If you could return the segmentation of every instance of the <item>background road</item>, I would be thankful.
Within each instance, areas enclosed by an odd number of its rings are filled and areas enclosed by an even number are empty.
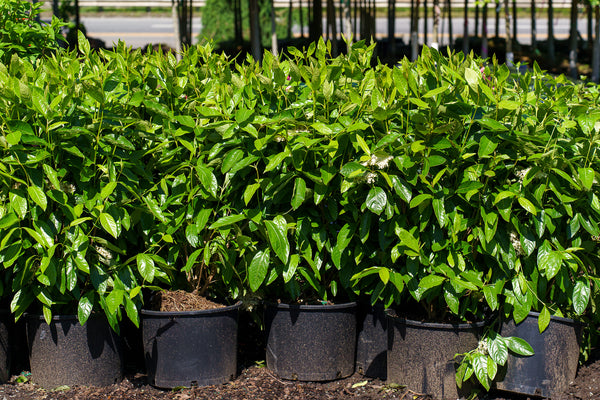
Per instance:
[[[157,44],[162,43],[175,47],[175,38],[173,22],[170,17],[87,17],[83,13],[81,20],[86,28],[89,36],[103,40],[109,47],[120,39],[130,46],[137,47],[144,47],[148,44]],[[523,44],[531,44],[531,20],[527,18],[519,18],[517,22],[517,40]],[[409,30],[410,26],[408,18],[396,18],[396,38],[402,38],[407,44],[409,41]],[[563,39],[568,38],[569,28],[569,19],[556,19],[553,24],[556,39]],[[537,19],[537,40],[547,40],[547,19]],[[387,18],[376,18],[376,31],[378,37],[387,37]],[[463,36],[463,19],[455,18],[453,22],[453,34],[454,38]],[[201,30],[201,18],[193,18],[192,29],[196,41],[198,40],[197,35]],[[584,39],[587,35],[587,21],[581,17],[578,22],[578,29]],[[447,20],[441,24],[440,28],[443,33],[442,46],[448,44],[448,25]],[[495,35],[494,18],[488,18],[488,38]],[[424,42],[424,20],[420,19],[420,43]],[[500,36],[504,37],[504,20],[500,18]],[[469,32],[473,36],[474,28],[474,20],[469,20]],[[427,44],[431,44],[433,37],[429,32]],[[297,36],[301,30],[296,26],[293,31]],[[427,28],[431,31],[433,21],[429,20]],[[309,30],[305,28],[305,33]]]

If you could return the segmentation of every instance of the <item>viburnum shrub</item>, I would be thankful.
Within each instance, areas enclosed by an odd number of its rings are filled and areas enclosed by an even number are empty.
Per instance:
[[[0,4],[0,63],[8,64],[13,54],[31,61],[55,51],[59,48],[59,41],[65,41],[61,33],[61,27],[68,25],[54,16],[50,24],[43,24],[38,21],[41,11],[42,3],[33,3],[22,0],[3,0]]]

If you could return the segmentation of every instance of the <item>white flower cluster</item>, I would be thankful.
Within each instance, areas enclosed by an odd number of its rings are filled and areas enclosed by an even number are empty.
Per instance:
[[[378,168],[379,169],[383,169],[388,167],[389,163],[393,158],[392,156],[379,156],[375,154],[372,154],[370,158],[370,159],[365,162],[362,163],[363,166],[374,166]]]
[[[100,258],[100,261],[104,263],[110,263],[113,259],[114,258],[112,252],[106,248],[102,246],[98,245],[94,245],[94,248],[98,254]]]
[[[274,139],[276,143],[277,142],[284,142],[286,139],[281,135],[276,135]]]
[[[519,183],[523,183],[524,179],[529,171],[531,170],[531,167],[528,168],[519,170],[515,172],[515,174],[519,180]]]
[[[478,353],[486,355],[489,354],[488,343],[487,345],[487,340],[484,339],[484,340],[479,341],[477,351]]]
[[[76,187],[71,183],[62,182],[61,185],[61,190],[64,192],[72,194],[75,193],[76,189]]]
[[[372,172],[369,172],[365,174],[364,178],[367,184],[371,184],[375,183],[377,176],[377,174]]]
[[[511,230],[510,235],[510,241],[512,246],[515,250],[517,256],[522,256],[525,254],[522,247],[520,240],[516,232]]]

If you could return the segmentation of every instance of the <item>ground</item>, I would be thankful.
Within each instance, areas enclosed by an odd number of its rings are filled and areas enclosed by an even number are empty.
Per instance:
[[[145,375],[140,372],[129,372],[124,380],[119,384],[103,388],[84,387],[64,388],[54,391],[46,391],[31,383],[17,383],[20,379],[16,376],[8,383],[0,386],[0,400],[178,400],[222,399],[235,400],[250,400],[254,399],[269,400],[300,399],[322,400],[331,399],[379,399],[424,400],[432,398],[405,389],[401,387],[388,385],[378,379],[369,379],[357,374],[345,379],[326,383],[316,383],[285,381],[276,376],[259,363],[243,369],[236,379],[226,384],[195,388],[189,388],[169,391],[156,389],[147,384]],[[577,377],[567,391],[551,400],[585,400],[600,399],[600,358],[597,354],[587,363],[580,367]],[[510,396],[500,393],[480,395],[479,400],[526,400],[526,396]]]

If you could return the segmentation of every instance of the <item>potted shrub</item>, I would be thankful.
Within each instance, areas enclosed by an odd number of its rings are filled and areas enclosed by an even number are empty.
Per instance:
[[[349,180],[346,175],[354,173],[344,166],[350,161],[361,157],[368,161],[373,155],[363,138],[371,123],[370,106],[366,96],[369,86],[360,82],[366,78],[370,83],[374,78],[370,65],[372,50],[361,43],[354,44],[349,57],[341,56],[330,60],[327,46],[321,41],[302,52],[292,48],[289,59],[281,60],[265,54],[260,76],[274,76],[274,81],[261,89],[262,104],[255,108],[266,111],[264,116],[255,116],[252,121],[262,127],[257,140],[251,132],[243,138],[248,154],[256,157],[256,163],[244,196],[244,206],[250,216],[249,235],[253,249],[241,260],[246,264],[249,289],[266,299],[265,324],[267,333],[266,366],[285,379],[312,380],[329,380],[348,376],[354,372],[356,333],[356,293],[351,287],[351,277],[363,263],[368,263],[374,248],[362,248],[361,235],[367,236],[386,207],[383,190],[372,182],[367,168],[357,171]],[[248,76],[249,83],[256,78]]]
[[[1,95],[3,142],[2,193],[4,213],[1,228],[3,265],[11,276],[11,310],[17,320],[27,313],[32,381],[46,387],[80,384],[107,385],[121,380],[123,363],[117,334],[123,313],[138,325],[142,286],[138,278],[140,273],[130,259],[145,247],[140,238],[151,219],[154,192],[148,177],[143,154],[149,150],[135,126],[137,114],[136,106],[121,100],[126,83],[107,78],[116,65],[89,51],[89,44],[80,36],[81,59],[73,53],[58,52],[55,57],[40,59],[35,69],[25,60],[13,57],[9,71],[0,63],[0,80],[4,89]]]
[[[388,204],[392,205],[394,211],[380,222],[380,232],[375,238],[389,255],[357,273],[353,278],[358,289],[370,294],[373,305],[379,300],[392,309],[388,311],[387,379],[421,393],[428,393],[437,398],[455,398],[459,396],[455,378],[455,354],[465,352],[477,345],[485,320],[498,306],[497,297],[503,286],[503,276],[490,268],[491,258],[479,249],[477,229],[483,229],[482,214],[485,210],[485,172],[492,150],[477,147],[487,127],[476,121],[476,112],[487,100],[482,99],[480,85],[485,86],[478,60],[460,54],[443,57],[436,51],[426,48],[415,63],[403,60],[402,65],[389,72],[394,79],[387,79],[383,73],[376,89],[391,96],[385,99],[388,113],[383,121],[390,128],[384,144],[391,160],[389,169],[374,171],[384,184]]]
[[[597,195],[598,158],[593,148],[598,129],[598,116],[588,114],[587,110],[597,106],[597,99],[584,93],[582,86],[568,82],[564,77],[551,78],[537,69],[519,77],[521,91],[527,91],[527,101],[521,101],[518,108],[529,117],[521,124],[514,126],[513,143],[517,162],[498,188],[494,202],[501,217],[497,229],[497,259],[507,277],[501,296],[502,325],[499,331],[502,335],[520,337],[531,345],[533,356],[523,359],[517,355],[507,355],[502,351],[475,352],[479,358],[487,358],[487,362],[505,366],[499,370],[496,385],[498,389],[530,395],[553,396],[563,392],[575,377],[581,350],[585,353],[590,346],[589,333],[594,331],[597,321],[594,311],[596,303],[592,295],[598,277],[597,268],[600,255],[597,250],[599,207]],[[493,331],[485,344],[488,349],[499,349],[497,335]],[[578,104],[571,109],[564,108],[564,102]],[[525,98],[517,88],[513,98]],[[547,95],[549,88],[555,88],[551,97]]]
[[[177,83],[156,94],[149,94],[144,103],[159,105],[171,103],[173,111],[170,115],[165,108],[146,109],[147,117],[163,129],[156,132],[153,141],[160,144],[161,150],[153,154],[152,164],[159,166],[161,198],[156,201],[155,214],[160,217],[146,231],[149,242],[145,252],[135,257],[145,283],[156,286],[142,313],[144,352],[149,381],[154,386],[166,388],[224,383],[236,376],[237,367],[237,348],[238,314],[242,302],[236,300],[244,294],[242,283],[244,276],[237,268],[238,252],[243,254],[247,239],[240,228],[247,223],[247,218],[232,207],[233,198],[245,180],[235,175],[238,159],[227,159],[219,150],[223,144],[214,129],[227,118],[216,112],[210,113],[206,107],[198,111],[194,105],[207,103],[207,90],[221,85],[222,73],[231,67],[225,57],[213,53],[211,47],[207,46],[187,49],[179,63],[169,64],[169,60],[157,56],[150,62],[160,69],[167,69]],[[202,67],[197,66],[198,60],[202,62]],[[178,96],[173,100],[174,91]]]

